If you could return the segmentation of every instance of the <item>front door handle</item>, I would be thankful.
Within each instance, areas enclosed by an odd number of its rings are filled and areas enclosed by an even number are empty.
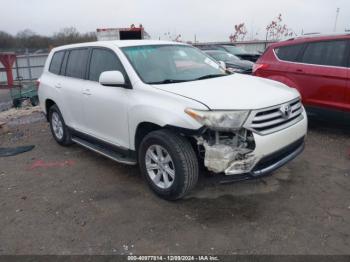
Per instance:
[[[296,69],[296,72],[299,73],[303,73],[305,72],[301,69]]]
[[[55,88],[59,89],[63,88],[62,87],[61,83],[57,83],[55,86]]]

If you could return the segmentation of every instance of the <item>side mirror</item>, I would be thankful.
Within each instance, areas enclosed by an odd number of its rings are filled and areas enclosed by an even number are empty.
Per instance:
[[[125,79],[123,75],[120,71],[104,71],[106,72],[102,72],[99,78],[99,83],[102,85],[107,86],[126,87],[126,83]]]
[[[220,67],[222,67],[225,71],[226,69],[226,63],[222,61],[217,62],[219,63]]]

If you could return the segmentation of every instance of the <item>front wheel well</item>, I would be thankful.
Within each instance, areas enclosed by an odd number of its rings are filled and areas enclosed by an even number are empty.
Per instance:
[[[182,128],[178,128],[170,126],[167,126],[163,127],[153,123],[149,122],[143,122],[138,125],[135,135],[135,151],[138,151],[141,143],[145,136],[146,136],[151,132],[156,131],[162,129],[167,129],[175,133],[178,133],[189,140],[190,143],[197,154],[198,154],[198,147],[196,139],[190,134],[186,134],[186,130]],[[197,132],[200,133],[199,129]]]
[[[138,149],[144,137],[151,132],[154,131],[161,129],[162,129],[162,127],[153,123],[147,122],[143,122],[138,125],[135,135],[135,148],[137,152],[138,150]]]

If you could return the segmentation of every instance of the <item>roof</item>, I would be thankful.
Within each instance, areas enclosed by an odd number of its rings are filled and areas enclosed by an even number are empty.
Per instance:
[[[230,42],[226,41],[222,42],[201,42],[193,43],[194,46],[203,46],[220,45],[233,45],[231,46],[246,44],[244,45],[255,44],[263,44],[268,43],[266,44],[277,42],[273,40],[249,40],[247,41],[242,41]]]
[[[325,41],[330,40],[346,39],[350,39],[350,33],[332,33],[328,34],[313,34],[305,35],[293,38],[279,42],[272,44],[271,47],[275,48],[275,47],[291,45],[292,44],[301,44],[307,42]]]
[[[182,43],[169,41],[151,40],[113,40],[111,41],[101,41],[82,43],[74,44],[57,47],[53,50],[59,50],[72,48],[83,47],[94,46],[115,47],[129,47],[133,46],[154,45],[186,45],[188,44]]]
[[[350,32],[346,33],[348,32],[334,33],[335,32],[331,33],[313,33],[305,34],[291,39],[297,39],[312,38],[323,37],[333,37],[346,36],[350,35]]]

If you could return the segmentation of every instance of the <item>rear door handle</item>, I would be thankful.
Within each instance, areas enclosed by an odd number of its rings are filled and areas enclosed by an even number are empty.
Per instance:
[[[59,83],[58,82],[55,86],[55,88],[60,89],[62,88],[62,85]]]
[[[86,95],[91,96],[91,94],[90,89],[85,89],[84,91],[83,89],[83,94]]]
[[[301,69],[296,69],[296,72],[300,73],[304,73],[305,72]]]

